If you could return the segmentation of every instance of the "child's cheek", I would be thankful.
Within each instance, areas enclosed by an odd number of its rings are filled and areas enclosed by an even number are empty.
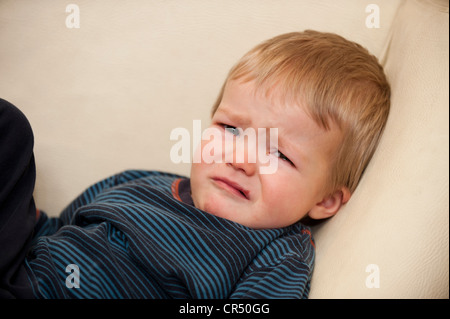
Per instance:
[[[266,205],[275,205],[279,206],[284,201],[286,197],[285,190],[287,181],[284,180],[281,172],[278,169],[277,172],[273,174],[266,174],[260,175],[262,194],[263,199]]]
[[[223,134],[219,128],[213,127],[209,127],[203,132],[202,136],[201,145],[197,149],[194,156],[194,163],[202,163],[206,164],[219,163],[223,162],[223,155],[224,151],[223,146],[225,144]]]

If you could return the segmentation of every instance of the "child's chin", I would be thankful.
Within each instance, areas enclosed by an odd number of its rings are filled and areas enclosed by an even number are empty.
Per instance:
[[[203,210],[210,214],[215,216],[221,218],[237,222],[239,223],[237,216],[233,216],[233,211],[237,211],[234,209],[224,200],[222,201],[218,200],[214,200],[216,201],[207,201]]]

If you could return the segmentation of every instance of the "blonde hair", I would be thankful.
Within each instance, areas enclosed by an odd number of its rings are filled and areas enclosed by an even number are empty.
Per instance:
[[[263,89],[267,94],[275,89],[279,96],[305,106],[307,111],[315,122],[324,129],[329,130],[331,120],[338,126],[343,135],[343,140],[333,160],[333,164],[326,192],[331,193],[341,187],[346,187],[353,193],[378,144],[386,123],[390,106],[390,87],[382,68],[376,57],[370,54],[367,49],[336,34],[307,30],[303,32],[296,32],[280,35],[261,43],[244,55],[230,71],[214,106],[211,113],[214,114],[220,104],[226,83],[231,80],[254,81],[258,90]]]

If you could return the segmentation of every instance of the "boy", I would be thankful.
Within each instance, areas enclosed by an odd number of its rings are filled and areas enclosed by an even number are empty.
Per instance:
[[[377,145],[388,116],[390,89],[381,67],[375,58],[360,46],[334,34],[306,31],[278,36],[259,45],[244,56],[230,71],[213,109],[211,128],[219,132],[219,137],[209,141],[203,140],[198,150],[201,160],[193,162],[190,178],[160,172],[128,171],[108,178],[90,187],[69,205],[58,218],[49,218],[43,213],[33,216],[34,204],[28,187],[19,187],[22,200],[18,202],[12,188],[2,193],[2,229],[0,235],[8,253],[0,260],[1,292],[4,297],[39,298],[307,298],[314,261],[314,242],[309,228],[302,223],[303,218],[324,219],[334,216],[350,198]],[[249,129],[266,131],[272,128],[277,128],[275,136],[268,134],[266,142],[276,138],[275,148],[271,143],[257,144],[258,150],[276,161],[276,169],[270,174],[263,174],[261,157],[251,162],[249,155],[253,150],[242,132]],[[23,158],[30,163],[13,175],[19,186],[21,172],[31,172],[28,183],[34,183],[34,167],[29,145]],[[19,217],[26,221],[28,232],[22,230],[18,240],[13,221]],[[243,145],[244,161],[238,161],[238,145]],[[204,154],[210,155],[214,160],[205,160]]]

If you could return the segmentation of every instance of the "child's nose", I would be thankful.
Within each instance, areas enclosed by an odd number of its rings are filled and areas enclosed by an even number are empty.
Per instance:
[[[234,169],[243,171],[246,175],[250,176],[256,173],[258,163],[257,162],[257,151],[256,146],[251,143],[245,142],[242,140],[240,141],[234,141],[232,150],[227,150],[232,152],[231,156],[226,156],[225,161],[228,165],[233,167]]]
[[[239,163],[235,162],[227,163],[227,165],[232,166],[234,169],[239,170],[246,174],[247,176],[251,176],[255,174],[256,170],[256,163],[250,163],[247,161],[243,162],[245,163]]]

